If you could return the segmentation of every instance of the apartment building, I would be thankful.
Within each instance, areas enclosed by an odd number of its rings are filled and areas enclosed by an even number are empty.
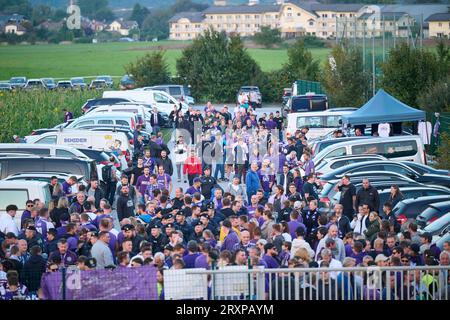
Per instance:
[[[426,19],[432,15],[438,13],[447,12],[447,5],[375,5],[353,4],[325,4],[314,2],[277,0],[272,4],[259,4],[258,0],[249,0],[248,5],[227,5],[226,0],[216,0],[214,5],[201,12],[185,12],[177,14],[169,20],[170,28],[170,39],[177,40],[187,40],[194,39],[206,29],[210,28],[230,34],[238,34],[243,37],[251,36],[260,31],[262,26],[268,26],[272,28],[278,28],[283,38],[290,38],[307,35],[313,35],[323,39],[341,37],[378,37],[383,34],[389,33],[398,37],[407,37],[413,25],[429,23]],[[441,34],[446,35],[446,31],[442,29]],[[437,25],[444,23],[437,21]]]

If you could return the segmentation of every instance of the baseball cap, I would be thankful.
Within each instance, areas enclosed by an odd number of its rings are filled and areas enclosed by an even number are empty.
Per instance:
[[[168,213],[170,214],[165,214],[163,217],[163,219],[172,219],[173,218],[173,214],[172,214]]]
[[[383,254],[378,254],[375,259],[376,264],[377,263],[382,261],[386,261],[390,259]]]
[[[166,226],[166,228],[174,228],[174,224],[170,223],[169,222]]]
[[[271,249],[275,248],[275,245],[272,243],[266,243],[264,246],[264,248],[266,251]]]
[[[197,221],[194,225],[195,226],[202,225],[203,227],[203,223],[201,221]]]
[[[35,227],[36,226],[29,226],[25,229],[33,231],[37,231]]]
[[[173,249],[172,245],[168,244],[164,247],[164,251],[165,250],[173,251]]]
[[[296,201],[294,204],[294,209],[298,209],[301,208],[302,204],[301,201]]]
[[[86,266],[91,269],[93,269],[97,267],[97,262],[95,258],[89,258],[86,262]]]
[[[201,179],[197,177],[193,179],[193,181],[194,183],[199,182],[201,182]]]

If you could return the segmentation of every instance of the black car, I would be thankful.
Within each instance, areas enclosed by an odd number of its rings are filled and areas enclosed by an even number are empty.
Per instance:
[[[132,102],[131,100],[124,98],[99,98],[97,99],[91,99],[87,100],[85,104],[81,107],[83,113],[85,113],[90,109],[94,107],[106,105],[112,105],[125,102]]]
[[[365,176],[355,180],[354,184],[357,190],[362,189],[362,179],[367,177],[369,180],[371,185],[378,191],[388,189],[394,184],[398,186],[403,190],[403,188],[410,187],[420,187],[424,185],[411,180],[392,179],[388,180],[377,180],[375,177]],[[333,188],[339,183],[339,180],[335,180],[334,184],[331,188],[327,196],[325,196],[321,193],[319,200],[319,213],[329,213],[335,204],[339,202],[340,192]],[[382,212],[382,208],[383,204],[388,200],[389,193],[384,200],[380,198],[380,212]]]
[[[405,223],[409,219],[416,219],[418,215],[422,213],[430,204],[433,204],[448,200],[449,199],[449,195],[441,195],[439,196],[434,196],[422,197],[406,199],[401,201],[393,208],[393,212],[398,220],[401,224]]]
[[[89,158],[95,160],[97,164],[101,164],[105,165],[109,163],[109,157],[103,150],[87,149],[83,149],[79,148],[76,150],[78,150],[84,154]]]
[[[436,220],[431,223],[424,228],[423,229],[419,229],[418,233],[421,234],[425,232],[429,232],[432,236],[441,235],[442,235],[450,231],[450,214],[447,214]]]
[[[428,206],[426,210],[422,212],[419,216],[417,216],[416,220],[419,227],[423,228],[436,220],[449,213],[450,213],[450,201],[444,201],[446,202],[435,203]]]
[[[398,184],[402,193],[406,199],[420,197],[425,196],[429,196],[446,195],[450,198],[450,190],[444,187],[440,186],[434,186],[416,185],[410,186]],[[379,213],[383,213],[382,208],[384,203],[386,203],[389,198],[391,190],[389,184],[384,186],[373,183],[371,184],[377,189],[379,196],[380,202]],[[331,200],[331,208],[335,204],[339,202],[340,196],[340,192],[337,192]],[[357,184],[355,189],[359,190],[362,186],[362,184]]]
[[[0,155],[0,179],[3,179],[12,174],[30,172],[58,172],[84,176],[86,180],[98,179],[97,167],[95,161],[91,159],[77,159],[58,157],[49,157],[28,155],[27,157],[7,155]]]
[[[438,175],[450,175],[450,171],[448,170],[440,169],[436,169],[426,165],[420,163],[409,161],[402,161],[400,162],[404,164],[416,171],[420,174],[424,174],[426,173]]]
[[[387,160],[374,160],[376,161],[361,162],[352,164],[339,168],[321,176],[320,180],[327,181],[341,178],[345,174],[347,174],[364,171],[376,171],[395,172],[408,177],[418,182],[426,184],[441,185],[441,186],[450,187],[450,176],[425,173],[421,174],[403,163]]]

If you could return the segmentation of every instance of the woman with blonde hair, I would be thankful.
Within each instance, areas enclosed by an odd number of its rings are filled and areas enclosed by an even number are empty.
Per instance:
[[[369,223],[366,230],[364,232],[365,237],[366,235],[366,239],[372,242],[376,237],[381,227],[381,220],[377,212],[373,211],[369,213]]]
[[[68,197],[60,197],[57,203],[56,207],[54,207],[51,211],[49,207],[50,218],[54,223],[56,228],[60,227],[61,226],[60,217],[64,215],[68,215],[69,211],[68,209],[69,207],[69,202],[67,198]]]
[[[296,258],[302,262],[308,264],[311,262],[311,258],[309,253],[308,253],[307,249],[302,247],[302,248],[297,249],[294,256]]]

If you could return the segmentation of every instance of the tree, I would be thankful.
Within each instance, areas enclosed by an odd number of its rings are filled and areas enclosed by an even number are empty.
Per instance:
[[[439,64],[440,68],[441,68],[441,72],[450,76],[450,48],[443,39],[439,39],[439,40],[436,47],[436,51]],[[450,12],[450,8],[449,6],[449,10]]]
[[[48,20],[49,18],[53,16],[53,12],[51,8],[48,6],[43,5],[39,5],[39,6],[34,7],[32,12],[31,21],[32,21],[34,26],[36,26],[43,22]]]
[[[403,102],[414,107],[418,105],[417,99],[419,95],[425,88],[430,87],[439,79],[446,75],[440,72],[440,66],[436,54],[425,50],[412,48],[404,43],[390,51],[389,57],[386,62],[381,65],[383,75],[381,79],[381,86],[387,91]]]
[[[151,14],[147,16],[143,22],[141,30],[141,35],[148,40],[155,38],[162,39],[168,38],[169,34],[169,27],[168,20],[171,18],[172,14],[168,8],[162,8],[164,9],[159,9],[151,12]]]
[[[450,167],[450,137],[448,133],[443,133],[440,138],[440,143],[437,149],[437,155],[438,163],[437,167],[441,169],[447,169],[447,171]]]
[[[240,38],[236,36],[228,37],[224,32],[220,33],[211,29],[206,31],[193,41],[192,45],[183,50],[181,58],[177,60],[176,64],[178,73],[183,80],[185,84],[190,84],[195,97],[199,100],[232,101],[236,99],[235,95],[240,86],[256,84],[261,75],[261,71],[258,65],[250,56],[244,47]]]
[[[360,107],[365,101],[365,97],[369,88],[369,75],[363,69],[362,56],[361,52],[358,48],[350,47],[345,44],[341,46],[335,46],[332,51],[329,58],[325,64],[322,76],[322,83],[333,105],[339,107]]]
[[[114,14],[108,6],[108,0],[79,0],[78,3],[82,15],[88,17],[92,19],[110,21],[114,19]]]
[[[253,36],[254,41],[258,44],[263,46],[267,48],[271,48],[276,45],[281,43],[282,42],[280,29],[275,29],[277,28],[272,29],[268,26],[263,26],[260,31]]]
[[[150,12],[147,7],[143,6],[142,6],[138,3],[136,3],[133,8],[132,15],[131,13],[130,20],[138,21],[137,22],[139,25],[141,27],[144,20],[150,13]]]
[[[125,67],[127,74],[132,74],[138,86],[150,86],[163,83],[168,83],[170,80],[170,75],[168,65],[165,58],[165,51],[160,50],[155,52],[146,54],[144,57],[140,58],[134,63],[132,63]]]
[[[289,75],[292,82],[296,80],[301,79],[313,81],[318,80],[320,71],[319,61],[313,59],[310,51],[306,48],[303,40],[299,40],[294,43],[294,45],[288,49],[288,62],[282,67]]]
[[[422,109],[429,112],[450,112],[450,75],[447,78],[441,81],[434,83],[431,87],[427,88],[421,92],[417,98],[418,106]]]

